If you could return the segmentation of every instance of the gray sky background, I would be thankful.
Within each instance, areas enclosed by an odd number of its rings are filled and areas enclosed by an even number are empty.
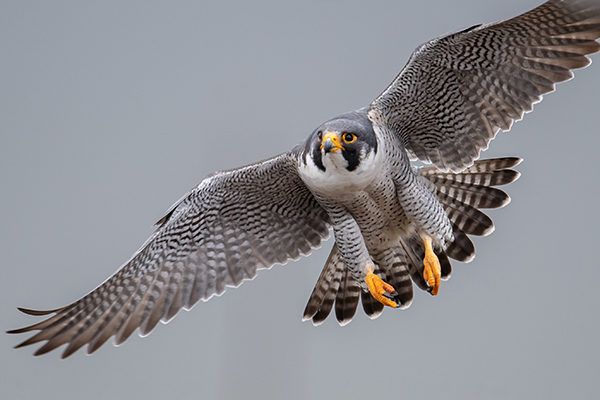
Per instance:
[[[540,3],[535,0],[322,1],[318,2],[246,1],[201,2],[197,1],[0,1],[0,171],[2,219],[0,226],[0,320],[2,331],[36,321],[18,314],[14,307],[50,308],[69,303],[98,285],[132,254],[152,230],[152,223],[182,194],[213,170],[235,167],[285,151],[302,140],[324,119],[365,105],[391,81],[417,45],[440,34],[515,15]],[[524,156],[521,180],[507,188],[513,199],[511,206],[491,213],[497,228],[493,236],[476,241],[478,257],[471,265],[455,265],[453,278],[442,286],[439,298],[419,293],[409,311],[387,311],[375,322],[361,314],[344,329],[332,320],[317,328],[301,321],[301,314],[332,242],[309,258],[261,273],[256,280],[179,316],[144,339],[135,336],[119,348],[107,345],[90,358],[81,352],[62,362],[57,352],[37,359],[29,355],[34,349],[11,350],[23,337],[0,335],[0,399],[121,399],[125,398],[216,399],[392,398],[497,399],[517,398],[590,399],[597,395],[599,321],[598,204],[598,97],[600,65],[594,65],[540,104],[533,114],[495,142],[485,156]]]

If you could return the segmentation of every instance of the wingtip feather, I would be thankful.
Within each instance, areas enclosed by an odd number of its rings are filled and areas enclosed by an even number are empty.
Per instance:
[[[55,313],[61,309],[44,310],[40,310],[30,309],[22,307],[17,307],[17,310],[25,314],[33,316],[43,316]]]

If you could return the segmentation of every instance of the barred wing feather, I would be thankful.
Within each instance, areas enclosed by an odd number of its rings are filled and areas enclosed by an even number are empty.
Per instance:
[[[123,267],[97,288],[79,300],[65,307],[48,311],[20,310],[31,315],[53,315],[38,323],[9,333],[40,331],[17,347],[47,341],[37,350],[36,355],[43,354],[65,344],[64,358],[87,344],[89,353],[95,351],[112,336],[119,345],[139,328],[141,335],[147,335],[159,321],[169,321],[182,308],[189,309],[200,300],[206,300],[221,293],[229,286],[234,287],[255,276],[257,271],[307,254],[329,236],[328,216],[304,185],[297,173],[296,151],[240,169],[221,173],[206,179],[173,207],[159,222],[159,227],[153,235]]]
[[[587,56],[600,50],[597,40],[600,36],[600,0],[551,0],[533,10],[515,18],[495,24],[478,26],[428,42],[415,51],[406,66],[393,82],[370,106],[369,116],[376,126],[397,136],[413,158],[432,163],[442,170],[459,172],[471,165],[500,130],[507,131],[542,99],[543,95],[553,91],[556,83],[571,79],[573,69],[586,67],[591,62]]]

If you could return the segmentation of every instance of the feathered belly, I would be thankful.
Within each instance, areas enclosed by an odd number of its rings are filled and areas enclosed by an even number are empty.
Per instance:
[[[361,230],[366,245],[369,251],[373,251],[385,249],[397,244],[400,236],[407,233],[411,230],[409,221],[397,198],[396,193],[395,186],[392,180],[387,178],[379,181],[374,185],[366,190],[355,194],[349,198],[344,202],[346,207],[356,220]]]

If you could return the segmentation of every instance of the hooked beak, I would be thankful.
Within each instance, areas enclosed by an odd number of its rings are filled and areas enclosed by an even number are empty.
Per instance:
[[[320,149],[326,153],[342,151],[343,149],[340,139],[339,134],[335,132],[331,132],[327,131],[329,132],[325,132],[322,138]]]

